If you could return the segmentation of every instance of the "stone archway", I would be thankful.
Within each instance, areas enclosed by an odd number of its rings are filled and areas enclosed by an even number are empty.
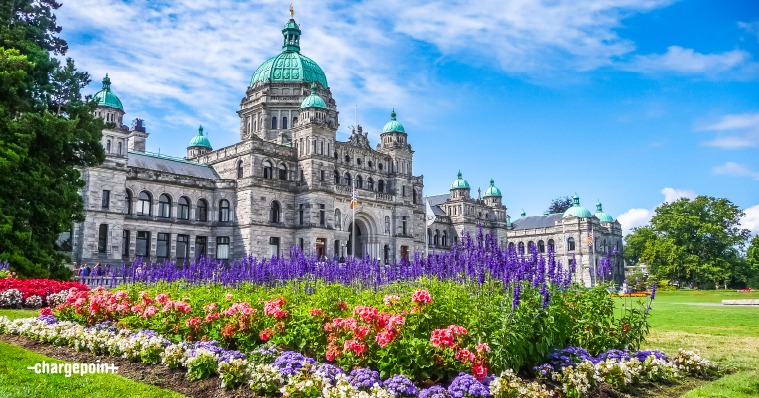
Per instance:
[[[377,239],[377,226],[372,217],[368,214],[361,212],[355,214],[355,233],[357,238],[355,244],[355,258],[363,258],[368,254],[372,256],[376,256],[374,245]],[[351,248],[353,241],[353,219],[349,219],[347,223],[347,231],[349,235],[346,245],[346,252],[349,256],[353,255]]]

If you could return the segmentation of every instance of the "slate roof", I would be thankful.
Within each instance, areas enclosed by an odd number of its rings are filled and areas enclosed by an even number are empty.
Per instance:
[[[563,214],[553,214],[546,216],[530,216],[521,218],[512,222],[513,229],[516,230],[530,229],[535,228],[550,227],[554,226],[556,220],[560,220],[563,216]]]
[[[447,213],[437,206],[448,200],[451,194],[442,194],[440,195],[428,196],[427,199],[429,202],[434,215],[437,216],[447,216]]]
[[[217,172],[210,166],[188,161],[171,158],[159,155],[133,151],[129,151],[128,162],[128,167],[134,167],[193,177],[214,180],[221,179]]]

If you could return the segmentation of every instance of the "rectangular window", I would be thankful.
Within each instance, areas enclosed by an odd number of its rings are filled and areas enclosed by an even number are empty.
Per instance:
[[[136,241],[136,256],[141,257],[150,257],[150,232],[144,231],[138,231]]]
[[[102,193],[102,209],[109,209],[110,197],[110,191],[108,190],[103,190]]]
[[[207,255],[207,237],[203,236],[197,236],[195,242],[195,255],[196,259],[200,258],[201,256],[206,257]]]
[[[323,204],[321,204],[319,205],[320,209],[320,213],[319,217],[320,226],[325,226],[326,220],[325,209],[325,205]]]
[[[299,247],[301,250],[301,252],[304,248],[304,238],[299,238]]]
[[[98,251],[100,253],[106,253],[107,243],[108,225],[106,224],[101,224],[99,227]]]
[[[270,237],[269,242],[268,254],[269,258],[278,258],[280,251],[280,238],[278,237]]]
[[[300,170],[300,180],[303,181],[304,181],[304,174],[303,170]]]
[[[128,230],[123,230],[122,235],[122,256],[124,257],[128,257],[129,255],[130,235],[130,231]]]
[[[304,225],[304,206],[303,204],[299,204],[299,225]]]
[[[281,168],[283,169],[279,169],[279,179],[282,180],[287,180],[287,169]]]
[[[225,260],[229,258],[229,251],[230,241],[229,237],[217,237],[217,245],[216,254],[217,260]]]
[[[189,255],[189,235],[177,235],[176,253],[176,257],[177,263],[183,263]]]
[[[405,235],[407,234],[407,224],[406,220],[407,218],[408,217],[404,216],[402,218],[402,234]]]
[[[325,181],[325,172],[326,171],[322,170],[320,172],[320,181]]]
[[[320,143],[320,153],[318,154],[323,155],[324,153],[324,143],[322,140]]]
[[[162,259],[166,259],[169,257],[170,241],[170,234],[162,233],[158,233],[157,240],[157,247],[156,254],[157,258]]]

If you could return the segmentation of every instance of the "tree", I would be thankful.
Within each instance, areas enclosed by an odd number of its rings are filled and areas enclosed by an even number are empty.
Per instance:
[[[94,117],[95,104],[82,101],[80,90],[90,82],[88,73],[77,71],[73,60],[67,59],[64,67],[53,55],[65,55],[68,48],[66,42],[57,36],[61,31],[52,12],[61,6],[53,0],[17,0],[0,2],[0,260],[7,261],[20,276],[66,278],[71,274],[62,264],[65,258],[55,242],[61,233],[70,230],[73,224],[84,220],[83,201],[78,192],[84,185],[76,168],[103,163],[105,156],[100,140],[104,122]]]
[[[560,197],[552,200],[547,211],[550,214],[560,214],[565,212],[569,208],[573,205],[573,201],[571,197],[566,196],[564,197]]]
[[[627,265],[632,266],[637,266],[645,251],[647,242],[656,240],[657,236],[654,230],[649,225],[644,227],[633,228],[631,232],[624,237],[624,252],[623,257]]]
[[[759,234],[754,236],[749,247],[747,251],[747,255],[746,257],[749,264],[753,267],[759,272]]]
[[[627,256],[638,256],[639,261],[649,265],[650,272],[662,279],[714,284],[726,284],[733,279],[746,280],[747,275],[739,252],[751,234],[749,230],[740,228],[740,218],[745,215],[739,208],[727,199],[700,196],[693,200],[684,198],[672,203],[664,203],[656,209],[656,213],[648,227],[636,229],[631,236],[626,237],[625,242],[631,246],[624,249]]]

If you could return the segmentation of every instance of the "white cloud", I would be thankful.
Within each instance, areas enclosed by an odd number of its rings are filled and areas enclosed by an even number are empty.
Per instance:
[[[701,145],[717,147],[724,149],[739,149],[759,146],[759,113],[746,113],[742,114],[730,114],[722,116],[719,120],[706,123],[701,121],[695,130],[702,131],[717,131],[717,136],[711,140],[703,141]]]
[[[751,33],[757,36],[757,41],[759,44],[759,21],[757,21],[750,23],[738,22],[738,26],[743,29],[744,29],[749,33]]]
[[[741,50],[734,50],[725,52],[718,54],[703,54],[695,52],[693,49],[688,49],[677,46],[669,46],[665,54],[636,55],[630,63],[622,68],[630,71],[649,72],[662,72],[703,73],[710,74],[730,71],[737,67],[745,64],[749,60],[751,56],[748,52]]]
[[[743,177],[749,177],[755,180],[759,180],[759,172],[751,171],[747,166],[732,162],[728,162],[722,166],[715,166],[712,170],[713,174],[719,175],[723,175]]]
[[[747,228],[752,231],[753,234],[759,234],[759,205],[754,206],[744,210],[745,216],[741,220],[741,225],[745,228]]]
[[[628,234],[633,228],[647,225],[655,214],[655,210],[660,204],[651,209],[637,208],[631,209],[618,217],[618,220],[622,226],[623,231],[623,235]],[[664,200],[662,203],[671,203],[682,198],[694,199],[696,195],[695,191],[691,190],[683,190],[666,187],[660,191],[664,196]]]

